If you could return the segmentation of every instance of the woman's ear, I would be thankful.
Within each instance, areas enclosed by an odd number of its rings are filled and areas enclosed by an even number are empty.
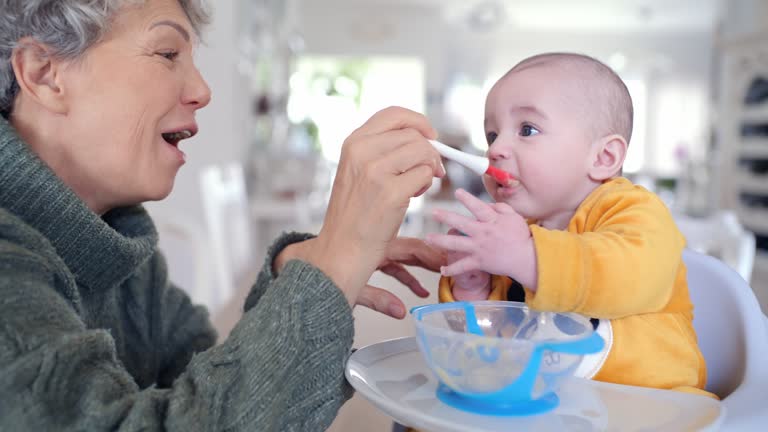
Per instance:
[[[11,62],[15,76],[20,89],[18,97],[28,99],[50,111],[59,114],[65,113],[66,107],[63,90],[60,85],[61,70],[63,63],[52,56],[49,46],[27,37],[21,39],[11,55]]]
[[[588,175],[592,180],[601,182],[611,178],[620,173],[625,159],[628,145],[625,139],[620,135],[615,134],[600,138],[592,144],[594,150],[591,156],[590,166],[588,170]]]

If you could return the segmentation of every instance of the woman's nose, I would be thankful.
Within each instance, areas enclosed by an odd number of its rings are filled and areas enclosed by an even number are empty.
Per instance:
[[[189,80],[182,96],[182,102],[186,105],[190,105],[196,110],[203,108],[211,101],[211,90],[197,68],[196,67],[192,67]]]

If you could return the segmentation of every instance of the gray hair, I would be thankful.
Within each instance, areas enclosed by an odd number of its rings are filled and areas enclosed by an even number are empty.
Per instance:
[[[0,115],[7,118],[11,113],[14,101],[19,89],[11,63],[11,55],[21,38],[30,37],[48,46],[53,57],[65,59],[76,59],[97,42],[107,33],[116,12],[122,7],[128,4],[140,4],[147,0],[0,0]],[[199,36],[203,27],[210,22],[210,13],[205,0],[178,0],[180,5],[185,12],[195,32]]]

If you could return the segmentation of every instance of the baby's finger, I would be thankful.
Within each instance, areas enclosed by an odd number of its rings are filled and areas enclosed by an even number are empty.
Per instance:
[[[471,236],[477,233],[477,229],[475,227],[478,221],[469,217],[445,210],[439,209],[435,209],[432,213],[433,219],[439,222],[447,225],[457,230],[462,234],[466,236]]]
[[[454,196],[480,221],[485,222],[494,220],[497,214],[494,208],[490,204],[483,201],[462,189],[457,189]]]
[[[468,253],[474,251],[475,247],[472,239],[468,237],[445,234],[436,234],[432,233],[427,235],[425,241],[429,244],[443,249],[448,252],[453,252]]]
[[[498,213],[503,214],[517,214],[517,212],[509,205],[505,203],[495,203],[491,205]]]
[[[472,271],[479,270],[479,266],[477,260],[470,256],[468,256],[460,260],[448,265],[441,267],[441,274],[444,276],[453,276],[458,275]]]
[[[410,289],[415,294],[420,297],[429,297],[429,292],[420,283],[403,265],[396,263],[390,263],[381,267],[379,270],[384,273],[394,278]]]

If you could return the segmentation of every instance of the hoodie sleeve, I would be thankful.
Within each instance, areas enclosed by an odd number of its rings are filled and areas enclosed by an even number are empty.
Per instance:
[[[623,191],[604,196],[599,206],[593,209],[585,223],[590,225],[581,234],[545,229],[535,225],[531,226],[535,245],[538,270],[538,286],[536,292],[526,290],[526,300],[532,308],[559,312],[576,312],[592,317],[609,319],[660,311],[670,302],[677,278],[686,275],[679,269],[683,265],[681,255],[685,242],[664,204],[650,193],[637,190]]]

